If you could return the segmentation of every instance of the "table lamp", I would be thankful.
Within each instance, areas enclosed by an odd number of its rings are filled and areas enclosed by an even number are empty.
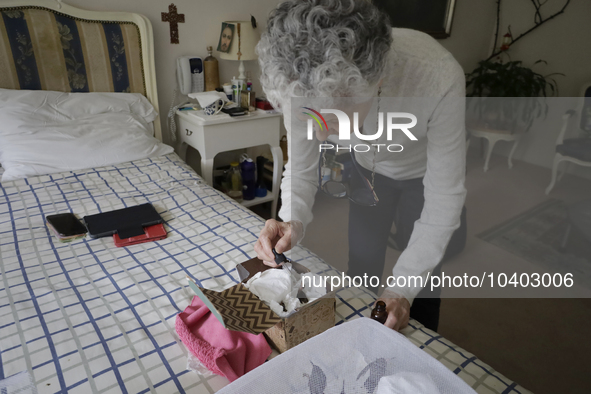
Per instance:
[[[258,35],[255,29],[252,25],[251,21],[227,21],[222,23],[222,27],[217,51],[220,51],[220,58],[222,59],[239,61],[239,74],[238,79],[244,80],[246,77],[243,61],[252,60],[256,60],[255,47],[258,41]]]

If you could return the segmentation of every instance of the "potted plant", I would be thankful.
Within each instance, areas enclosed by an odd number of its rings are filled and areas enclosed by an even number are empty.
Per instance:
[[[543,98],[557,93],[557,86],[552,76],[564,74],[555,73],[547,75],[542,75],[523,65],[521,61],[512,61],[504,62],[497,60],[484,60],[479,63],[478,67],[466,76],[467,97],[472,97],[468,104],[468,109],[472,109],[477,116],[474,120],[478,123],[478,127],[483,127],[488,129],[503,130],[511,133],[529,130],[535,118],[547,115],[548,107]],[[538,60],[535,64],[546,63],[542,60]]]

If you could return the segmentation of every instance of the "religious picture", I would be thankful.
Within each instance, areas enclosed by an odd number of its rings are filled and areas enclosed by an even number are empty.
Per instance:
[[[233,24],[229,24],[222,21],[222,28],[220,38],[217,49],[217,51],[222,52],[228,53],[231,47],[233,36],[234,38],[234,30],[235,26]]]

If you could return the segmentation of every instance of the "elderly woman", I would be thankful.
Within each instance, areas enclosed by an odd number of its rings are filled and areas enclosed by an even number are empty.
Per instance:
[[[306,225],[312,221],[312,207],[319,184],[318,166],[322,161],[319,142],[339,132],[335,116],[324,115],[327,124],[313,122],[318,141],[308,139],[307,123],[293,117],[302,110],[291,108],[303,98],[311,102],[317,99],[356,97],[368,98],[348,105],[344,99],[340,108],[353,121],[355,111],[363,134],[376,135],[377,121],[374,110],[385,113],[389,108],[378,108],[390,98],[430,98],[433,104],[422,105],[414,112],[419,122],[409,131],[416,140],[409,140],[407,133],[393,132],[389,142],[385,133],[373,144],[364,137],[371,150],[366,153],[353,153],[354,168],[349,188],[349,276],[382,275],[389,235],[394,221],[397,228],[396,245],[403,250],[393,270],[394,277],[425,277],[438,271],[444,255],[463,247],[460,220],[464,201],[465,147],[464,110],[465,83],[462,69],[450,54],[428,35],[412,30],[391,28],[387,17],[367,0],[291,0],[280,4],[271,14],[267,29],[257,47],[261,69],[261,82],[268,99],[284,113],[290,151],[282,186],[282,207],[279,215],[283,222],[268,219],[255,246],[259,258],[273,266],[273,247],[279,253],[287,251],[302,238]],[[406,326],[410,316],[432,329],[437,330],[440,301],[437,294],[422,292],[421,284],[408,284],[385,289],[382,298],[387,305],[388,317],[385,325],[397,330]],[[396,153],[378,147],[397,142],[403,149]],[[459,247],[452,247],[450,240],[455,230]]]

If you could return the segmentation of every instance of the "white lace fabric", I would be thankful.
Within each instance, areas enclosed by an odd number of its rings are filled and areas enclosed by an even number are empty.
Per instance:
[[[439,362],[414,345],[402,335],[368,318],[360,318],[335,327],[278,356],[242,377],[220,391],[221,394],[239,393],[358,394],[380,394],[384,393],[407,394],[467,394],[476,392]]]

